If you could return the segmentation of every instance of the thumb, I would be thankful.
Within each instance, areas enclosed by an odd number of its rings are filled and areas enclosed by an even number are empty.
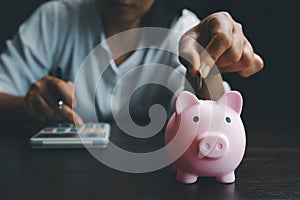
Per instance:
[[[201,62],[200,71],[203,78],[206,78],[215,64],[219,59],[227,50],[230,46],[231,43],[229,37],[227,37],[228,34],[224,36],[222,35],[216,35],[212,37],[201,56]]]
[[[193,31],[192,33],[188,33],[184,35],[180,41],[179,46],[179,60],[187,69],[190,74],[194,77],[198,76],[200,65],[200,55],[198,49],[199,49],[199,45],[197,41],[197,38],[193,35]]]
[[[215,61],[206,50],[202,53],[201,58],[200,68],[199,70],[202,77],[205,78],[208,76],[213,67],[215,63]]]

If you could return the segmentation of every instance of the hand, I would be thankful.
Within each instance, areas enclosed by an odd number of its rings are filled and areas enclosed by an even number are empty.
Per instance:
[[[258,55],[254,53],[252,46],[245,36],[242,29],[242,25],[234,21],[228,12],[218,12],[208,16],[195,27],[188,31],[182,38],[180,42],[180,56],[179,58],[183,65],[185,65],[193,77],[197,76],[197,73],[200,72],[203,78],[207,77],[212,67],[216,64],[220,72],[236,72],[244,77],[248,77],[263,69],[263,61]],[[199,47],[199,43],[205,50],[204,52],[200,52]]]
[[[71,107],[76,107],[76,100],[73,92],[74,90],[74,84],[71,82],[66,82],[60,79],[51,76],[47,76],[37,82],[32,84],[26,96],[22,105],[23,110],[27,116],[38,122],[45,123],[54,120],[56,114],[60,114],[67,122],[74,123],[79,126],[83,124],[83,120],[81,118]],[[58,101],[62,100],[64,104],[59,108]]]

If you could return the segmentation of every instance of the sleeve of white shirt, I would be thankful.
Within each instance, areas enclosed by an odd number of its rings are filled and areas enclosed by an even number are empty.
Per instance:
[[[52,36],[51,30],[52,24],[50,13],[52,6],[50,3],[46,3],[38,8],[29,19],[20,26],[17,33],[12,40],[8,40],[6,44],[6,49],[0,54],[0,92],[2,92],[18,96],[24,96],[27,92],[31,84],[36,81],[47,75],[52,63],[51,57],[53,50],[50,45]]]

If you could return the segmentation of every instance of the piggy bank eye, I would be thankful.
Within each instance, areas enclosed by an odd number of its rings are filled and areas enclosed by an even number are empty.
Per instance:
[[[231,123],[231,118],[230,117],[226,117],[226,121],[227,123]]]
[[[198,122],[199,121],[199,117],[198,116],[194,116],[193,120],[194,122]]]

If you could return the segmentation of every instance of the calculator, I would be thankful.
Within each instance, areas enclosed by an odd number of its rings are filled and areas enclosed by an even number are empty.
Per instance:
[[[79,127],[74,126],[73,124],[65,123],[57,123],[59,124],[54,124],[46,127],[41,130],[36,134],[30,138],[30,143],[33,148],[83,148],[88,147],[103,148],[107,147],[109,142],[110,132],[110,124],[106,123],[86,123]]]

